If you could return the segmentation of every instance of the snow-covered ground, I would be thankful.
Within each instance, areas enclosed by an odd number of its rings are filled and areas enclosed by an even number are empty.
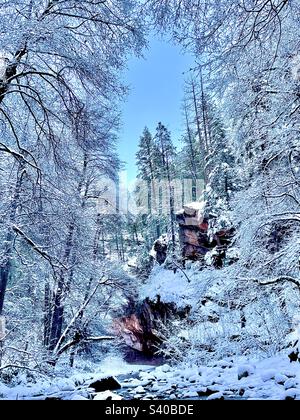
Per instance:
[[[300,363],[290,363],[287,355],[281,355],[276,357],[263,360],[251,361],[246,358],[239,358],[222,360],[209,366],[190,366],[184,365],[173,367],[169,365],[165,365],[155,368],[147,366],[135,366],[129,365],[117,358],[108,358],[95,374],[76,374],[67,378],[59,378],[52,380],[45,380],[35,384],[21,384],[12,388],[0,384],[0,399],[37,399],[54,398],[72,400],[80,400],[105,399],[109,398],[118,399],[123,398],[127,400],[134,399],[151,400],[222,399],[256,399],[271,400],[300,399]],[[122,385],[121,389],[112,393],[96,393],[88,386],[93,382],[107,376],[115,376]]]
[[[134,385],[139,387],[138,391],[133,389],[131,394],[148,399],[158,397],[166,399],[223,399],[235,399],[239,398],[248,399],[278,400],[293,399],[300,399],[300,363],[290,363],[288,357],[283,355],[276,357],[254,362],[243,358],[223,360],[208,366],[181,366],[176,368],[166,365],[156,368],[153,372],[140,374],[140,382],[134,379]]]
[[[201,273],[199,272],[197,264],[193,264],[188,270],[179,270],[175,273],[171,270],[166,269],[163,267],[156,265],[152,271],[146,283],[141,287],[139,295],[141,299],[147,298],[155,300],[158,294],[160,296],[162,301],[166,303],[173,303],[180,307],[185,307],[189,305],[196,306],[198,296],[201,292],[201,288],[207,287],[207,281],[199,281],[201,277]],[[195,284],[197,284],[198,290],[197,296],[195,294]]]
[[[287,351],[274,356],[277,352],[275,347],[271,348],[272,357],[265,350],[249,353],[242,353],[237,346],[234,354],[249,354],[242,357],[233,356],[225,358],[221,352],[206,352],[205,356],[197,351],[193,353],[191,358],[184,358],[191,363],[158,366],[130,365],[117,356],[109,356],[98,365],[92,364],[86,367],[79,364],[75,370],[66,378],[66,369],[59,370],[58,376],[54,378],[43,378],[34,383],[29,383],[27,374],[20,375],[12,388],[0,383],[0,399],[33,399],[97,400],[110,399],[173,400],[254,399],[273,400],[300,399],[300,363],[290,363]],[[175,273],[160,267],[155,267],[148,281],[140,290],[140,299],[147,297],[154,300],[158,294],[165,303],[173,303],[179,308],[192,307],[191,316],[198,322],[187,331],[186,344],[191,336],[197,345],[212,342],[217,339],[227,348],[229,338],[236,334],[245,339],[245,332],[251,337],[251,327],[255,333],[257,329],[250,315],[246,315],[250,328],[241,330],[238,310],[236,320],[233,316],[233,311],[228,311],[231,318],[226,318],[226,309],[211,301],[201,307],[201,319],[199,309],[199,301],[209,292],[211,296],[215,291],[216,275],[219,275],[218,288],[222,287],[222,277],[225,272],[200,272],[195,264],[185,270],[179,270]],[[93,382],[113,376],[121,383],[121,389],[96,392],[90,387]],[[293,336],[289,337],[290,342],[294,342],[300,337],[299,322]],[[185,337],[184,324],[180,322],[180,337]],[[210,315],[219,316],[224,322],[209,319]],[[190,349],[187,347],[184,352],[188,353]]]

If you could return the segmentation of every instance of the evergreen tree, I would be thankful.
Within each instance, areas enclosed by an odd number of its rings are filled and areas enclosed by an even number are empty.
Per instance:
[[[159,159],[159,151],[151,133],[149,129],[146,126],[140,139],[138,152],[136,154],[136,158],[138,170],[138,179],[145,182],[138,186],[136,192],[138,205],[139,207],[147,201],[147,212],[139,216],[137,226],[140,226],[145,237],[148,249],[152,247],[153,242],[161,235],[161,228],[160,217],[158,209],[158,199]]]
[[[192,189],[191,194],[184,189],[183,197],[182,199],[184,205],[191,195],[192,201],[198,201],[200,192],[197,187],[198,182],[204,180],[204,175],[205,157],[201,147],[197,133],[197,129],[190,120],[188,104],[185,101],[184,110],[184,117],[186,128],[181,140],[182,148],[177,155],[177,162],[176,166],[181,178],[183,182],[187,180],[192,182]]]
[[[155,181],[157,169],[155,158],[157,154],[155,150],[155,144],[152,135],[146,126],[140,140],[139,145],[139,149],[136,155],[137,166],[139,171],[138,176],[140,179],[147,182],[148,190],[148,210],[151,215],[155,210],[155,201],[154,199],[156,191],[155,190]]]
[[[206,171],[208,175],[208,182],[206,189],[207,210],[217,216],[219,221],[229,210],[230,199],[234,190],[236,190],[236,182],[234,179],[234,170],[235,160],[228,139],[226,135],[226,131],[216,109],[212,103],[207,101],[208,114],[207,119],[208,123],[210,142],[210,148],[209,153],[206,159]],[[229,219],[225,222],[225,218],[222,223],[229,224]]]
[[[159,151],[159,159],[158,174],[160,181],[164,182],[167,188],[168,197],[167,198],[168,212],[170,216],[170,222],[172,242],[173,252],[175,248],[175,190],[173,182],[177,177],[176,164],[176,150],[172,142],[171,134],[164,125],[160,122],[157,127],[156,132],[155,140],[157,147]],[[165,191],[161,191],[159,199],[161,207],[161,211],[163,214],[164,206],[164,200],[163,200]]]

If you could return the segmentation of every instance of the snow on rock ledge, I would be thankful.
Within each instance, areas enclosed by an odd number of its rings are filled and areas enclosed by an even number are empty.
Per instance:
[[[159,296],[164,303],[173,303],[180,307],[184,307],[193,303],[194,287],[190,284],[185,276],[179,271],[176,273],[173,271],[165,269],[161,267],[155,267],[152,272],[146,284],[141,288],[140,297],[143,299],[149,298],[151,300],[155,300]]]

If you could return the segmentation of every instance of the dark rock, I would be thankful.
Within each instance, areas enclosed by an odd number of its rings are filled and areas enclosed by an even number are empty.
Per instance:
[[[291,363],[294,362],[300,361],[300,356],[298,351],[293,351],[289,354],[288,358],[289,357]]]
[[[205,391],[203,390],[197,391],[198,396],[201,397],[208,397],[212,395],[217,393],[217,391],[213,390],[212,390],[209,388],[208,387]]]
[[[243,366],[239,368],[238,373],[238,380],[240,380],[244,378],[247,378],[254,373],[254,368],[251,366]]]
[[[90,384],[89,387],[94,389],[96,393],[101,392],[103,392],[108,390],[113,391],[111,390],[116,390],[121,389],[121,386],[119,382],[113,377],[109,377],[98,380]]]
[[[203,262],[203,257],[209,252],[214,249],[216,250],[213,257],[213,264],[216,269],[224,267],[224,261],[226,258],[226,251],[225,251],[232,240],[234,233],[233,229],[228,229],[217,232],[212,239],[208,233],[209,221],[216,217],[205,213],[205,206],[201,207],[198,202],[196,207],[193,202],[192,205],[185,206],[183,210],[177,213],[176,220],[179,225],[179,238],[182,251],[183,262],[187,261],[187,260]]]
[[[159,239],[155,241],[153,248],[156,253],[156,259],[159,264],[159,265],[163,265],[165,262],[167,258],[168,246],[167,242],[164,240]]]
[[[239,335],[234,335],[230,337],[229,340],[231,342],[239,342],[241,340],[241,336]]]
[[[249,373],[248,372],[244,372],[238,375],[238,380],[242,380],[241,379],[249,377]]]

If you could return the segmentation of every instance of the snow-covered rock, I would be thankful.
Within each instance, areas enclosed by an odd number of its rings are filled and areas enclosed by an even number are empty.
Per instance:
[[[219,367],[221,367],[223,369],[227,368],[231,368],[233,365],[233,363],[228,361],[222,360],[218,362],[217,362],[216,366]]]
[[[187,391],[189,392],[185,392],[183,395],[184,400],[185,399],[192,398],[198,398],[199,396],[197,392],[195,391]]]
[[[277,384],[284,385],[284,384],[288,379],[288,377],[282,374],[276,374],[275,377],[275,381]]]
[[[120,395],[113,393],[110,391],[107,391],[103,392],[97,393],[95,397],[94,396],[94,400],[104,401],[105,400],[123,400],[123,399]]]
[[[148,372],[140,372],[139,377],[140,377],[142,381],[153,381],[155,380],[155,376],[152,373]],[[127,381],[128,383],[128,380]]]
[[[88,401],[88,399],[80,395],[75,395],[73,396],[72,396],[71,400],[74,401]]]
[[[295,400],[296,399],[300,399],[300,389],[298,388],[293,388],[289,389],[285,392],[284,397],[285,395],[285,399],[291,399]]]
[[[261,379],[262,377],[263,382],[268,382],[266,381],[274,380],[276,376],[277,371],[275,370],[268,370],[266,371],[261,374]]]
[[[244,378],[248,378],[249,376],[254,374],[255,370],[255,368],[251,365],[241,365],[238,369],[238,379],[240,380]]]
[[[162,368],[160,368],[162,372],[167,373],[172,371],[172,370],[171,366],[170,366],[166,364],[162,366],[160,367]]]
[[[296,378],[292,378],[288,379],[284,384],[284,387],[286,390],[294,388],[296,388],[298,384],[298,382]]]
[[[189,382],[195,384],[193,383],[197,383],[200,379],[199,375],[193,375],[189,377],[188,380]]]
[[[151,382],[148,380],[140,380],[135,378],[128,381],[129,382],[124,382],[121,384],[122,388],[131,388],[141,386],[146,386]]]
[[[218,392],[220,393],[216,393],[211,395],[206,399],[209,400],[224,400],[225,398],[223,393],[222,392]]]
[[[75,390],[75,385],[73,381],[67,379],[58,383],[58,388],[63,392],[71,392]]]
[[[197,367],[196,366],[191,368],[185,370],[185,371],[182,376],[186,380],[190,382],[190,378],[199,378],[199,372]]]
[[[146,394],[146,393],[145,389],[141,386],[139,386],[133,390],[136,392],[134,393],[139,394]]]
[[[161,387],[156,383],[154,383],[151,389],[152,392],[159,392],[161,389]]]

